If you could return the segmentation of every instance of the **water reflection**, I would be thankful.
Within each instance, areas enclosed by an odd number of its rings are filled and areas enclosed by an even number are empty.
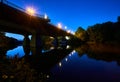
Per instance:
[[[19,82],[17,81],[22,82],[44,82],[49,81],[50,78],[51,80],[52,75],[50,71],[52,67],[58,63],[67,55],[71,52],[71,49],[63,49],[65,50],[61,49],[55,49],[44,51],[44,53],[39,52],[41,53],[35,51],[34,48],[30,51],[30,49],[27,49],[27,47],[18,46],[18,47],[12,50],[6,51],[8,52],[4,51],[7,52],[3,54],[5,54],[4,56],[6,57],[1,58],[0,67],[0,81],[5,82]],[[29,53],[31,52],[31,56]]]
[[[0,47],[0,54],[4,54],[5,55],[9,49],[10,50],[11,50],[17,47],[18,46],[14,45],[12,46],[4,47]]]
[[[120,47],[118,46],[104,45],[100,44],[96,44],[94,45],[83,45],[78,48],[76,48],[76,50],[78,53],[80,57],[84,55],[84,54],[88,54],[86,55],[90,58],[92,58],[96,60],[102,60],[108,62],[116,61],[119,66],[120,64]]]
[[[6,52],[7,57],[11,58],[9,57],[15,57],[16,54],[18,57],[23,57],[25,55],[23,49],[23,47],[22,46],[18,46],[18,47],[8,51],[7,50],[7,54]]]
[[[119,59],[120,52],[119,50],[120,48],[118,47],[114,47],[113,49],[113,46],[111,47],[107,45],[84,45],[77,48],[73,51],[55,66],[54,67],[52,70],[53,75],[53,79],[52,82],[120,82],[120,77],[119,79],[120,73],[120,66],[117,65],[115,61],[117,61],[117,59]],[[112,52],[110,49],[112,48]],[[110,60],[109,62],[107,61]]]
[[[118,66],[120,62],[120,48],[115,46],[96,44],[98,45],[83,45],[78,48],[74,49],[76,50],[69,49],[65,49],[59,48],[61,49],[55,49],[45,50],[41,52],[36,52],[36,50],[31,50],[26,47],[19,46],[16,48],[12,50],[6,51],[8,50],[2,50],[4,53],[4,56],[0,55],[0,81],[3,82],[28,82],[119,82],[120,80],[119,78],[120,74],[120,66]],[[14,58],[9,57],[9,58],[5,56],[10,56],[10,55]],[[3,53],[1,53],[0,54],[3,54]],[[117,65],[116,63],[117,61]]]

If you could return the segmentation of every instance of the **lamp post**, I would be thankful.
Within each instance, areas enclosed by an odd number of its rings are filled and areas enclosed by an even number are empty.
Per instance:
[[[58,23],[57,27],[60,29],[62,29],[62,24],[60,23]]]
[[[27,7],[26,10],[26,11],[29,15],[34,16],[36,13],[35,9],[31,7]]]

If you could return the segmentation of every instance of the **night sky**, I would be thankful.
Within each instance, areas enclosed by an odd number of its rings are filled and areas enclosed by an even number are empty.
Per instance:
[[[46,13],[51,20],[51,24],[52,23],[55,25],[59,24],[57,23],[62,23],[63,27],[65,26],[69,27],[67,29],[69,30],[76,31],[79,26],[84,27],[82,28],[87,29],[87,27],[93,25],[97,23],[101,23],[109,21],[115,22],[117,21],[117,17],[120,16],[120,0],[7,0],[9,1],[25,9],[25,8],[29,6],[35,8],[37,13],[43,15]]]

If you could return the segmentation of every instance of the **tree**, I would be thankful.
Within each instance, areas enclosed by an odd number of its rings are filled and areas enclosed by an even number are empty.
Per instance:
[[[77,31],[75,32],[75,36],[83,41],[86,41],[87,39],[87,33],[82,27],[78,27]]]
[[[118,22],[120,23],[120,16],[118,16],[117,21]]]
[[[89,41],[98,42],[102,42],[102,38],[103,36],[101,32],[101,24],[95,24],[95,25],[88,27],[87,32],[89,37]]]

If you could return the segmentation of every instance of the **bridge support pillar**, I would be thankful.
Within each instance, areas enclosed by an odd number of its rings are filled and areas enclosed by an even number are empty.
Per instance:
[[[31,40],[30,44],[31,50],[33,54],[41,53],[42,52],[42,48],[43,48],[42,42],[40,34],[36,33],[38,34],[33,34]]]
[[[24,35],[23,46],[30,47],[30,40],[28,36],[29,35]]]
[[[29,55],[30,51],[30,40],[28,36],[29,35],[24,35],[23,46],[23,50],[24,48],[25,55]]]

